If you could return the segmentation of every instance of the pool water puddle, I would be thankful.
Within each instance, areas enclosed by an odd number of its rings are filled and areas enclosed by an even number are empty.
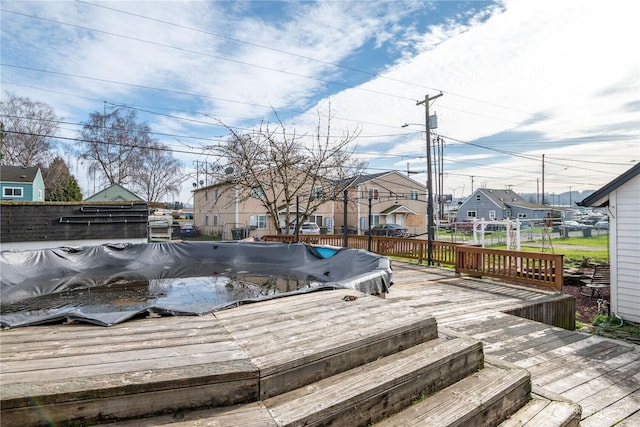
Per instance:
[[[228,304],[235,301],[269,299],[281,294],[323,287],[322,283],[313,279],[267,276],[230,276],[218,275],[210,277],[189,277],[132,281],[118,281],[108,285],[76,289],[39,296],[8,304],[3,304],[0,308],[0,314],[35,312],[50,315],[76,308],[86,313],[95,313],[143,310],[149,307],[171,307],[216,306]]]

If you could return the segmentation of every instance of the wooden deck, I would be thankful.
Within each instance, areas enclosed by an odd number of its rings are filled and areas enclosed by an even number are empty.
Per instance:
[[[416,342],[424,341],[433,335],[434,317],[440,334],[467,335],[483,342],[485,354],[527,369],[531,374],[534,389],[554,393],[582,405],[582,426],[638,425],[640,418],[640,346],[583,334],[508,314],[517,311],[529,312],[534,317],[548,315],[548,304],[564,304],[568,297],[487,280],[455,276],[451,270],[393,262],[393,285],[385,301],[373,297],[359,298],[355,304],[341,298],[350,291],[331,291],[306,294],[294,300],[286,298],[245,306],[200,317],[170,317],[135,320],[107,328],[88,325],[55,325],[18,328],[0,332],[0,387],[2,395],[2,417],[20,415],[21,408],[35,404],[45,412],[50,405],[68,402],[68,411],[92,411],[99,404],[102,411],[117,408],[119,414],[134,414],[142,409],[153,414],[155,403],[169,397],[177,405],[229,405],[248,400],[264,399],[282,392],[281,386],[294,380],[296,371],[313,372],[327,368],[326,359],[336,346],[348,349],[352,347],[372,360],[381,356],[379,343],[393,332]],[[257,425],[269,425],[262,405],[256,403],[237,409]],[[104,390],[108,403],[93,401],[96,388]],[[146,394],[137,401],[128,397],[132,389],[142,390]],[[210,390],[207,402],[197,402],[198,390]],[[349,363],[347,352],[340,363]],[[391,340],[391,346],[403,346]],[[180,386],[183,394],[175,393]]]
[[[516,286],[505,285],[496,281],[456,277],[446,270],[394,262],[393,285],[386,299],[405,306],[422,309],[434,315],[441,329],[447,328],[483,341],[485,353],[524,368],[531,372],[533,387],[540,387],[577,403],[582,407],[582,426],[640,425],[640,346],[568,330],[506,314],[514,308],[551,297],[535,291]]]

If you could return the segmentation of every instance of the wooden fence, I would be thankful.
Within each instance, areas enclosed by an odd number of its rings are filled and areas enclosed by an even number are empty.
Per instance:
[[[563,255],[491,249],[465,245],[460,243],[441,241],[432,241],[432,262],[437,265],[454,266],[457,274],[466,274],[478,277],[487,276],[519,283],[530,284],[545,287],[561,292],[563,283]],[[383,255],[416,260],[421,265],[427,258],[427,241],[419,239],[353,235],[347,235],[347,248],[363,249]],[[304,243],[343,247],[344,235],[300,235],[297,240]],[[272,236],[262,236],[262,241],[296,242],[296,236]]]

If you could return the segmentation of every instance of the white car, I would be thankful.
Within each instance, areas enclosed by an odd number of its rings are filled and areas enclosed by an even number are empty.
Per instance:
[[[320,228],[316,223],[310,222],[304,222],[301,227],[300,230],[300,234],[305,235],[315,235],[320,234]]]

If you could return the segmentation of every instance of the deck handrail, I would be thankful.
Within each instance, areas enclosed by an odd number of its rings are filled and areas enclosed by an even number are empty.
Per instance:
[[[558,291],[562,291],[563,281],[563,255],[484,248],[447,241],[432,241],[432,260],[434,264],[455,267],[457,274],[466,274],[478,277],[487,276],[515,282],[540,286]],[[425,261],[427,253],[427,241],[421,239],[375,236],[347,235],[347,247],[355,249],[365,249],[378,254],[416,260],[420,265]],[[343,247],[344,235],[324,235],[300,235],[297,240],[304,243]],[[296,235],[270,235],[261,237],[262,241],[296,243]],[[371,239],[371,246],[369,249],[369,239]]]

